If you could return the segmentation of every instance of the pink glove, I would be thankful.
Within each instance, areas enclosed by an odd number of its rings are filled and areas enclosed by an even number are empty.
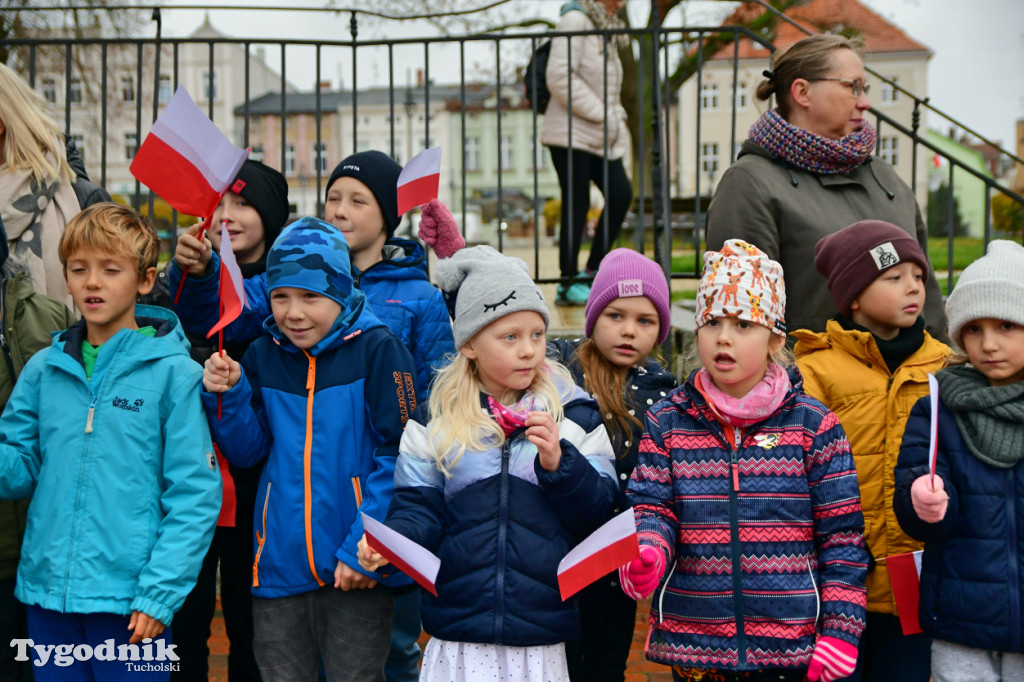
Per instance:
[[[644,599],[656,589],[664,572],[664,558],[662,552],[654,547],[645,544],[640,550],[640,557],[619,568],[619,575],[622,588],[626,595],[636,600]]]
[[[421,217],[418,230],[418,236],[424,243],[433,248],[439,258],[447,258],[465,246],[465,241],[459,230],[454,218],[446,206],[439,199],[434,199],[421,207]]]
[[[930,523],[936,523],[944,519],[948,506],[949,496],[944,490],[944,480],[939,476],[934,477],[934,491],[931,486],[931,474],[922,475],[911,484],[911,498],[914,510],[923,522]]]
[[[808,671],[807,677],[810,682],[830,682],[848,677],[855,671],[858,652],[857,648],[848,642],[830,636],[823,636],[818,639]]]

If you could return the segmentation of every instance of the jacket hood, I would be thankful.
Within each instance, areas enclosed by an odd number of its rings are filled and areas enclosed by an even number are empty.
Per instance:
[[[329,349],[346,342],[363,332],[378,326],[386,326],[372,311],[366,304],[365,296],[358,290],[353,290],[349,300],[355,306],[348,309],[343,308],[341,313],[336,319],[332,327],[318,343],[306,351],[311,356],[316,356]],[[263,323],[263,328],[270,334],[281,348],[291,352],[300,352],[281,329],[271,314]]]
[[[382,260],[361,272],[353,267],[353,271],[360,286],[364,286],[367,282],[391,280],[421,280],[428,281],[426,252],[418,242],[412,240],[400,238],[392,238],[386,242],[382,250]]]
[[[838,320],[831,319],[826,322],[826,331],[818,333],[805,329],[795,331],[791,335],[796,341],[794,353],[797,358],[819,351],[834,348],[840,349],[855,357],[871,357],[884,366],[885,362],[874,336],[870,332],[854,329],[845,329]],[[942,347],[932,349],[933,337],[925,330],[924,344],[901,364],[908,365],[929,364],[948,354]]]
[[[127,361],[136,364],[140,364],[178,354],[189,356],[189,343],[176,315],[170,310],[156,306],[137,304],[135,310],[136,323],[139,327],[152,326],[157,333],[151,338],[138,334],[135,330],[121,329],[103,345],[129,349],[129,355],[119,357],[119,362]],[[66,330],[54,335],[52,341],[53,347],[81,363],[82,359],[81,346],[86,337],[86,320],[80,320]]]

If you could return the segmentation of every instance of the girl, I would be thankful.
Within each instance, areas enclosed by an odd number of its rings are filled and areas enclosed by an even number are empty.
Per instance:
[[[663,585],[652,606],[646,654],[649,660],[674,665],[673,680],[803,680],[836,680],[854,671],[858,641],[864,626],[867,556],[856,476],[847,440],[835,415],[801,391],[801,379],[785,352],[785,292],[781,266],[756,247],[738,240],[728,240],[720,252],[708,252],[698,293],[696,345],[703,366],[647,416],[637,464],[626,494],[635,511],[642,556],[619,569],[624,592],[639,600]]]
[[[669,292],[664,274],[654,261],[631,249],[622,248],[611,251],[600,263],[585,309],[585,339],[568,340],[556,339],[549,346],[549,356],[567,364],[576,384],[594,396],[612,441],[620,493],[615,513],[624,508],[626,484],[635,466],[642,427],[642,415],[651,405],[665,397],[676,385],[675,378],[651,356],[667,337],[670,327]],[[617,572],[613,572],[580,592],[582,638],[567,643],[570,679],[592,682],[623,680],[635,626],[636,602],[620,590]]]
[[[424,653],[420,680],[451,682],[466,680],[558,680],[567,678],[563,640],[578,638],[579,626],[574,600],[562,602],[556,576],[558,562],[583,537],[609,518],[616,494],[610,442],[592,399],[574,385],[565,368],[545,358],[545,334],[550,316],[539,288],[532,282],[522,261],[503,256],[486,245],[463,250],[436,266],[436,278],[453,312],[456,358],[437,375],[429,401],[429,420],[415,415],[406,425],[395,475],[395,493],[386,524],[437,554],[441,560],[436,597],[423,593],[423,625],[432,637]],[[383,559],[364,543],[359,560],[365,569],[376,569]]]
[[[946,305],[951,340],[967,353],[936,375],[939,384],[938,443],[934,480],[928,462],[931,410],[929,398],[921,398],[910,413],[895,471],[894,511],[901,526],[909,535],[926,543],[921,564],[919,624],[932,639],[932,679],[936,682],[967,679],[988,681],[1024,679],[1024,662],[1021,572],[1024,567],[1022,509],[1024,494],[1024,380],[1024,248],[1012,241],[991,241],[986,254],[964,270]]]

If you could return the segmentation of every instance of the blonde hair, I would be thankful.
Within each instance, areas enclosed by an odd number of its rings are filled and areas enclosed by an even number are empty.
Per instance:
[[[433,381],[429,403],[431,419],[428,430],[437,468],[447,477],[466,451],[483,451],[491,447],[501,447],[506,439],[501,427],[480,406],[480,394],[483,389],[474,362],[461,353],[457,353],[452,361],[438,373]],[[547,359],[537,372],[533,381],[526,391],[508,391],[494,398],[504,404],[512,404],[528,392],[532,393],[558,423],[564,416],[562,404],[570,395],[574,383],[567,369],[553,360]]]
[[[28,170],[41,185],[56,180],[72,182],[75,176],[66,158],[63,134],[52,117],[45,111],[43,98],[31,89],[21,76],[5,65],[0,64],[0,122],[5,128],[3,136],[3,161],[10,170]]]
[[[68,259],[81,249],[89,249],[134,261],[139,280],[144,279],[146,271],[157,266],[160,244],[158,235],[152,223],[129,207],[112,202],[100,202],[84,209],[69,221],[58,245],[58,256],[66,274]]]
[[[810,80],[827,77],[834,67],[833,54],[836,50],[847,49],[858,54],[859,43],[840,35],[828,34],[820,34],[807,37],[783,50],[776,51],[772,59],[772,75],[761,82],[757,87],[755,93],[759,100],[766,101],[774,95],[776,99],[776,105],[782,117],[788,120],[790,111],[791,99],[790,91],[793,82],[800,78]]]

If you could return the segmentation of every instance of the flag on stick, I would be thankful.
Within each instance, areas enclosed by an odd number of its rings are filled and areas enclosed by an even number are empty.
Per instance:
[[[630,507],[603,525],[567,554],[559,564],[557,574],[561,596],[564,601],[585,587],[612,571],[640,556],[633,509]]]
[[[937,380],[933,374],[929,373],[928,378],[930,393],[930,405],[931,409],[930,426],[929,462],[930,472],[930,484],[933,492],[935,488],[934,483],[937,455],[937,440],[939,389]]]
[[[380,554],[435,596],[437,596],[435,584],[440,565],[440,559],[423,547],[381,523],[361,512],[364,530],[368,543]]]
[[[441,147],[432,147],[419,153],[406,164],[399,176],[397,186],[397,211],[400,216],[413,207],[427,203],[438,196],[441,159]]]
[[[246,151],[234,146],[197,106],[183,86],[179,86],[169,103],[157,119],[132,160],[130,173],[179,212],[193,216],[208,216],[212,214],[224,193],[235,178],[247,155]]]
[[[886,559],[891,584],[901,626],[902,632],[906,636],[922,632],[919,621],[920,579],[922,550],[915,552],[891,556]]]
[[[248,308],[242,273],[233,252],[226,221],[221,222],[221,244],[220,253],[221,263],[219,279],[219,294],[221,315],[218,321],[208,332],[205,337],[209,338],[235,320],[240,315],[243,305]]]

